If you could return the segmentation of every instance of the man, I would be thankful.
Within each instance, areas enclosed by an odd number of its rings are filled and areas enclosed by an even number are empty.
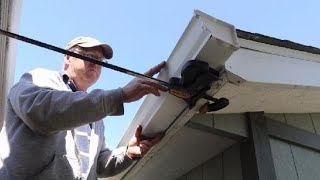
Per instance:
[[[166,88],[154,83],[136,78],[122,88],[106,91],[107,90],[96,89],[89,93],[85,91],[94,84],[100,76],[102,67],[80,59],[64,55],[63,73],[42,69],[36,69],[23,75],[18,83],[12,87],[8,96],[8,107],[4,124],[0,137],[1,156],[0,165],[0,179],[43,179],[48,180],[55,179],[97,179],[97,177],[105,177],[112,176],[122,171],[132,164],[135,160],[141,157],[154,145],[161,139],[160,135],[150,138],[143,138],[141,134],[142,128],[138,126],[135,134],[126,147],[121,147],[111,151],[105,146],[103,118],[109,115],[120,115],[124,113],[123,104],[135,101],[150,93],[159,96],[161,91],[166,91]],[[65,49],[98,60],[110,59],[113,54],[110,46],[90,37],[80,37],[71,41]],[[164,67],[165,63],[163,62],[149,70],[145,75],[152,76],[157,73]]]

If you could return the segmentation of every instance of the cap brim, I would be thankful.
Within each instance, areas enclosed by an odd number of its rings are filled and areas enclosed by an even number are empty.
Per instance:
[[[113,56],[113,51],[111,47],[107,44],[94,43],[90,43],[86,42],[87,43],[83,43],[77,44],[78,46],[86,48],[92,47],[96,47],[100,46],[102,48],[104,56],[107,59],[111,59]]]

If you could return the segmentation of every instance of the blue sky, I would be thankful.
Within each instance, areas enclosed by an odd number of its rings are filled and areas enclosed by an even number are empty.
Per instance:
[[[79,36],[90,36],[112,45],[114,52],[114,56],[109,62],[116,65],[142,73],[146,71],[155,64],[167,59],[187,26],[193,15],[195,9],[202,11],[214,17],[234,25],[237,29],[263,34],[281,39],[285,39],[311,46],[320,47],[319,35],[320,25],[318,20],[320,3],[316,0],[295,1],[283,0],[256,1],[250,0],[237,1],[197,0],[187,1],[177,0],[145,1],[116,1],[102,0],[80,1],[71,0],[67,1],[59,0],[36,1],[24,0],[22,4],[19,34],[63,48],[73,38]],[[15,82],[25,72],[37,67],[41,67],[60,71],[63,60],[63,56],[57,53],[28,44],[20,42],[18,44],[15,77]],[[107,144],[112,148],[116,147],[130,122],[133,118],[143,100],[129,104],[125,104],[125,115],[118,117],[109,117],[105,118]],[[110,89],[122,87],[131,80],[131,76],[119,73],[108,69],[104,69],[99,81],[91,88]]]

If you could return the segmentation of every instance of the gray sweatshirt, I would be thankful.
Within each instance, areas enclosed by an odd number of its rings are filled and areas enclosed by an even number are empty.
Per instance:
[[[0,134],[0,179],[7,180],[39,179],[52,180],[65,179],[63,180],[81,179],[81,175],[86,172],[81,172],[81,164],[79,152],[75,139],[75,129],[86,124],[92,123],[92,129],[88,143],[89,149],[89,170],[83,179],[97,179],[97,177],[103,177],[112,176],[122,171],[132,164],[133,160],[126,156],[126,151],[125,146],[112,151],[106,147],[104,136],[104,125],[101,119],[109,115],[123,115],[123,104],[121,94],[121,89],[111,90],[109,91],[97,89],[89,93],[77,91],[73,93],[63,81],[58,72],[41,69],[36,69],[28,73],[24,73],[19,82],[12,87],[8,96],[8,106],[4,124]]]

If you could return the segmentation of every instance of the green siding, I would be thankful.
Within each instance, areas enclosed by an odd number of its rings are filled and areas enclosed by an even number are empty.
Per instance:
[[[214,115],[214,128],[232,133],[246,137],[248,136],[247,131],[247,125],[246,120],[247,118],[245,114],[234,114],[222,115],[216,114],[218,115]]]
[[[320,153],[303,148],[298,146],[292,145],[291,144],[292,150],[292,151],[296,167],[298,176],[300,180],[319,180],[320,178],[320,168],[319,170],[320,164]]]
[[[286,122],[284,114],[276,113],[278,114],[265,114],[265,117],[268,119],[279,121],[283,123],[287,123]]]
[[[210,127],[212,128],[213,126],[213,121],[214,117],[213,115],[205,114],[198,114],[194,116],[190,119],[190,122],[192,122],[200,124],[205,126]]]
[[[203,180],[213,180],[211,179],[218,180],[223,180],[223,157],[222,153],[220,154],[214,158],[210,159],[210,160],[203,164]]]
[[[270,138],[270,143],[275,166],[277,178],[279,180],[318,180],[320,176],[320,169],[319,171],[320,163],[320,153],[311,150],[295,145],[290,144],[276,139]],[[306,114],[267,114],[266,117],[275,120],[277,120],[304,130],[314,133],[320,133],[320,113]]]
[[[320,113],[314,113],[310,114],[311,116],[311,118],[313,122],[315,129],[316,133],[319,134],[320,134]]]
[[[180,180],[242,180],[242,173],[240,157],[240,148],[239,144],[236,144],[217,156],[207,161],[201,165],[193,169],[184,175],[177,179]]]
[[[315,133],[315,129],[313,125],[312,118],[311,120],[310,114],[285,114],[285,116],[287,124],[294,126],[298,128],[303,129],[310,132]]]
[[[320,176],[320,153],[276,139],[270,137],[270,144],[274,163],[276,172],[276,176],[278,180],[318,180]],[[241,162],[240,159],[239,145],[235,145],[199,166],[179,178],[179,180],[188,180],[192,179],[203,180],[210,180],[208,179],[217,180],[242,180]],[[197,115],[190,121],[197,123],[213,128],[240,135],[247,136],[246,118],[245,114],[224,114],[214,115]],[[265,114],[266,119],[275,120],[314,133],[320,134],[320,113],[301,114],[289,113],[287,114],[281,113],[275,114]]]
[[[245,137],[247,137],[247,132],[246,115],[242,113],[243,114],[198,114],[191,118],[190,121],[191,122],[203,125],[207,127],[213,128],[238,135]]]
[[[187,177],[187,180],[201,180],[202,178],[203,173],[202,172],[202,166],[198,166],[198,167],[191,170]]]
[[[187,180],[187,176],[185,175],[183,176],[182,176],[175,180]]]
[[[241,145],[237,144],[236,145],[231,148],[230,148],[224,152],[223,157],[223,162],[224,176],[224,180],[242,180],[242,173],[240,155],[240,146]]]
[[[281,141],[274,139],[270,138],[270,144],[276,173],[277,180],[298,180],[298,179],[294,162],[292,154],[290,145]]]

